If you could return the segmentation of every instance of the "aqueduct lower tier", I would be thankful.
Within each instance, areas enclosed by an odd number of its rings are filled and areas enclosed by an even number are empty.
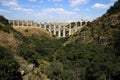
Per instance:
[[[56,21],[52,22],[54,21],[48,21],[50,22],[46,21],[34,20],[9,20],[9,23],[12,24],[13,28],[14,26],[18,27],[16,26],[21,27],[37,27],[42,28],[50,32],[55,35],[59,38],[61,38],[72,35],[73,34],[77,31],[81,29],[83,26],[87,25],[87,21],[79,20],[81,21],[70,21],[72,22],[68,21],[70,22],[66,21],[62,22],[63,21]]]

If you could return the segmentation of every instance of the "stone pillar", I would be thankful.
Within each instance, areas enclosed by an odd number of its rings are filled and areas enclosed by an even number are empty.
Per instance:
[[[87,24],[87,19],[85,22],[85,27]]]
[[[77,32],[77,22],[75,22],[75,32]]]
[[[70,22],[69,29],[69,37],[72,33],[71,30],[71,24]]]
[[[83,21],[81,19],[80,23],[80,27],[82,27],[82,23]]]
[[[56,35],[56,23],[54,23],[53,34]]]
[[[59,27],[58,30],[58,36],[60,39],[61,35],[61,25],[57,26]]]
[[[51,32],[51,24],[49,24],[49,32]]]
[[[63,37],[66,37],[65,32],[65,24],[63,27]]]
[[[38,25],[38,27],[42,28],[41,27],[41,22],[39,20]]]

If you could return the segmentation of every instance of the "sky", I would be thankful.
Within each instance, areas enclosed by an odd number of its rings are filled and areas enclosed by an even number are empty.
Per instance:
[[[117,0],[0,0],[0,15],[2,15],[6,18],[10,20],[81,20],[79,19],[88,20],[92,20],[97,18],[104,14]]]

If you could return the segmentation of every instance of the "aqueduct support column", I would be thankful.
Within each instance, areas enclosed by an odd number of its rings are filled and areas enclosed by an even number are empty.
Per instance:
[[[56,35],[56,23],[54,23],[53,34]]]
[[[80,23],[80,27],[82,27],[82,23],[83,21],[81,19]]]
[[[71,32],[71,22],[69,25],[69,37],[72,33]]]
[[[75,32],[77,32],[77,22],[75,22]]]
[[[38,27],[42,28],[41,27],[41,23],[42,22],[38,21]]]
[[[49,29],[48,29],[50,33],[51,31],[51,24],[49,24]]]
[[[65,32],[65,24],[63,27],[63,37],[66,37]]]
[[[61,35],[61,25],[57,26],[59,27],[58,30],[58,36],[60,39]]]
[[[37,27],[37,22],[35,22],[35,27]]]
[[[86,27],[88,21],[86,19],[85,24]]]

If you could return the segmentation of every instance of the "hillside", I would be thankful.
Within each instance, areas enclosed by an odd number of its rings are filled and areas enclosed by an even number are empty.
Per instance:
[[[14,30],[10,24],[8,24],[8,21],[2,16],[0,16],[0,46],[2,46],[6,48],[13,50],[12,51],[17,49],[17,48],[19,44],[20,43],[16,43],[19,42],[17,38],[16,39],[14,35],[17,34],[18,34],[18,33],[14,31]],[[20,33],[19,36],[21,36]]]
[[[52,33],[49,32],[41,28],[33,27],[16,27],[18,26],[12,28],[16,29],[15,30],[21,33],[26,36],[30,36],[29,37],[31,36],[37,39],[42,39],[44,37],[51,39],[53,39],[54,38],[52,34]]]
[[[69,39],[65,44],[73,42],[76,42],[81,41],[87,43],[94,42],[99,43],[103,45],[108,45],[113,44],[114,37],[114,33],[120,29],[120,9],[119,11],[120,5],[120,0],[119,0],[114,4],[115,5],[111,7],[107,12],[108,13],[106,13],[102,16],[98,18],[93,21],[88,23],[89,24],[80,30],[82,31],[79,31],[69,38]]]
[[[14,80],[14,79],[18,80],[22,80],[23,77],[23,80],[30,80],[29,78],[33,79],[34,77],[34,80],[35,80],[35,78],[37,79],[38,78],[29,70],[28,71],[28,66],[33,63],[34,65],[33,61],[32,63],[33,59],[29,56],[29,57],[22,52],[24,51],[29,55],[29,54],[35,56],[37,52],[35,49],[31,49],[31,51],[29,47],[28,48],[29,44],[32,48],[32,44],[35,48],[35,46],[39,46],[34,42],[38,41],[40,42],[42,40],[49,40],[47,41],[54,39],[54,37],[48,32],[42,29],[34,28],[19,28],[17,27],[13,28],[3,16],[0,16],[0,56],[1,54],[0,63],[0,73],[1,74],[3,74],[2,78],[1,75],[0,76],[0,80]],[[44,75],[44,74],[40,72],[39,68],[39,66],[37,71],[35,67],[35,70],[34,71],[38,73],[40,77],[38,77],[40,80],[40,78],[47,79],[46,75]],[[13,57],[10,57],[12,61],[9,62],[9,58],[7,61],[5,57],[5,60],[6,61],[2,60],[4,57],[2,59],[2,54],[3,55],[6,57],[10,55],[11,56]],[[11,73],[4,72],[4,67],[5,66],[6,66],[5,70],[6,68],[9,71],[13,73],[13,76]],[[22,71],[25,71],[25,75],[24,76],[20,75],[21,70]],[[27,50],[32,52],[35,51],[35,53],[30,54]],[[38,58],[36,57],[36,60],[34,59],[34,61],[38,61]],[[39,54],[40,56],[40,52],[38,55],[37,53],[37,57]],[[20,51],[21,49],[22,51],[21,53]],[[38,45],[41,46],[41,44]],[[22,55],[19,54],[22,53]],[[27,59],[29,58],[30,60]],[[39,62],[36,62],[36,64],[37,63]],[[15,69],[13,68],[16,67]],[[13,66],[12,64],[13,62]],[[32,74],[32,78],[31,76]],[[24,48],[25,47],[27,48]],[[12,71],[13,69],[13,72]],[[7,78],[4,78],[5,77]]]

